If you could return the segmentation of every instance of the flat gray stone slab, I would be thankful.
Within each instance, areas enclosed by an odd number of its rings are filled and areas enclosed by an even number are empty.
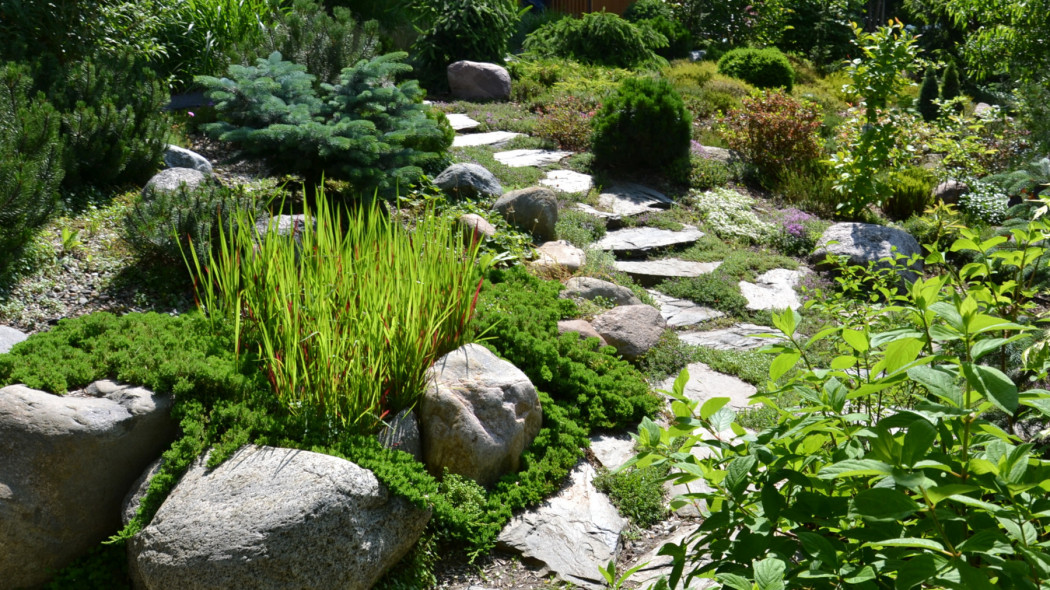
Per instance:
[[[446,118],[448,119],[450,124],[455,131],[461,131],[474,129],[482,124],[465,114],[446,114]]]
[[[797,270],[779,269],[773,269],[757,277],[755,283],[740,281],[739,286],[741,293],[748,301],[747,308],[753,310],[790,309],[798,309],[802,304],[794,288],[808,272],[804,267]]]
[[[720,373],[711,369],[705,363],[690,363],[687,368],[690,377],[685,387],[684,394],[690,399],[702,403],[709,399],[717,397],[726,397],[730,399],[727,406],[735,410],[739,410],[748,407],[750,399],[757,391],[756,387],[733,376]],[[671,377],[661,383],[656,389],[671,391],[676,377]]]
[[[500,152],[493,154],[496,160],[510,167],[515,167],[542,166],[555,163],[571,155],[573,152],[536,149],[523,149]]]
[[[633,183],[619,183],[611,186],[602,191],[598,199],[598,208],[619,216],[633,216],[648,212],[670,208],[673,201],[660,192],[645,186]]]
[[[497,147],[504,145],[516,137],[524,134],[501,131],[491,132],[460,135],[455,136],[452,147],[492,146]]]
[[[590,441],[590,449],[605,469],[614,470],[623,465],[635,455],[635,440],[628,434],[624,433],[617,435],[603,435],[592,437]]]
[[[691,245],[705,235],[695,227],[686,225],[683,230],[675,231],[649,227],[636,227],[618,230],[607,233],[603,239],[596,243],[597,248],[612,252],[643,251],[666,247]]]
[[[569,485],[538,507],[514,518],[502,531],[498,540],[500,544],[520,552],[527,558],[542,562],[561,579],[588,589],[600,590],[606,587],[599,570],[615,559],[620,549],[620,535],[626,524],[608,498],[599,492],[592,483],[596,471],[587,462],[581,461],[570,475]]]
[[[680,340],[688,344],[697,345],[720,350],[753,350],[777,341],[777,339],[759,337],[760,334],[774,334],[778,332],[773,328],[752,324],[742,323],[723,329],[707,331],[688,332],[679,334]]]
[[[688,300],[671,297],[654,290],[649,290],[650,294],[656,302],[661,313],[669,327],[686,327],[724,316],[723,312],[702,306]]]
[[[640,261],[616,261],[615,266],[616,270],[626,273],[643,286],[652,286],[667,279],[676,278],[685,278],[694,277],[713,272],[720,266],[722,262],[699,262],[687,261],[675,258]]]
[[[28,336],[24,333],[14,328],[6,326],[0,326],[0,354],[7,353],[14,345],[27,339]]]
[[[547,173],[545,178],[539,181],[540,184],[551,188],[557,191],[567,193],[587,193],[593,186],[593,178],[589,175],[569,170],[552,170]]]
[[[621,219],[621,216],[610,212],[597,209],[594,207],[585,203],[577,203],[576,206],[577,209],[595,217],[610,220],[617,220]]]

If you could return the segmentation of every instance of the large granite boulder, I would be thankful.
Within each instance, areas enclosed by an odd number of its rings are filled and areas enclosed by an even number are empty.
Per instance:
[[[565,298],[580,298],[588,300],[594,300],[600,298],[610,301],[615,305],[638,305],[643,302],[629,289],[611,282],[591,277],[575,277],[568,280],[565,284],[565,288],[560,292],[559,296]]]
[[[170,416],[171,399],[141,388],[121,386],[109,381],[100,381],[81,392],[59,396],[17,385],[0,388],[0,569],[3,587],[18,588],[43,584],[57,571],[120,529],[122,500],[136,478],[175,439],[176,425]]]
[[[880,225],[861,223],[836,223],[828,228],[818,241],[817,246],[811,257],[814,264],[827,266],[828,258],[832,256],[846,256],[849,264],[855,266],[866,266],[873,262],[877,268],[890,268],[893,257],[900,255],[904,257],[905,262],[914,255],[921,255],[922,249],[914,237],[902,230]],[[922,268],[921,258],[909,267],[905,263],[900,275],[902,281],[913,282]]]
[[[493,209],[497,211],[510,223],[532,233],[535,238],[541,242],[545,242],[557,239],[555,226],[558,219],[558,205],[555,193],[550,188],[532,187],[509,192],[500,197],[493,205]]]
[[[341,458],[311,452],[270,447],[246,446],[216,468],[207,470],[203,458],[197,461],[179,481],[148,526],[130,540],[127,548],[133,577],[141,587],[157,590],[233,588],[273,589],[312,588],[368,589],[416,543],[430,517],[430,513],[389,492],[369,471]]]
[[[667,323],[657,308],[645,304],[616,307],[596,317],[592,323],[596,331],[627,360],[637,360],[658,343],[661,335],[667,328]]]
[[[182,190],[192,191],[205,183],[207,178],[204,173],[192,168],[180,168],[163,169],[153,176],[147,183],[142,192],[143,197],[150,198],[156,193],[170,193]]]
[[[518,469],[520,455],[538,433],[542,422],[542,411],[535,388],[523,372],[479,344],[468,344],[441,357],[430,370],[430,383],[420,404],[420,418],[424,461],[429,471],[436,476],[441,476],[446,468],[451,472],[470,478],[483,485],[492,484],[504,474]]]
[[[0,325],[0,354],[7,353],[12,349],[14,345],[25,340],[28,336],[19,330],[6,326]]]
[[[466,100],[509,100],[511,93],[511,78],[506,68],[496,64],[463,60],[449,64],[447,68],[448,81],[451,92],[455,98]]]
[[[191,150],[173,145],[168,145],[163,156],[165,164],[170,168],[185,168],[197,170],[205,175],[210,175],[214,172],[211,163],[201,155]]]
[[[450,196],[461,199],[475,199],[481,197],[497,197],[503,194],[502,186],[496,177],[484,167],[473,163],[457,163],[446,168],[434,179],[434,183]]]

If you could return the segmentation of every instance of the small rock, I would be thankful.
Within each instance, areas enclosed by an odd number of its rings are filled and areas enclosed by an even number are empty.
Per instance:
[[[935,202],[940,201],[946,204],[958,204],[960,197],[965,194],[970,192],[970,187],[966,184],[957,180],[949,179],[939,184],[932,190],[931,197]]]
[[[180,190],[192,191],[202,185],[206,180],[205,175],[200,171],[190,168],[167,168],[159,172],[148,181],[142,192],[143,197],[149,199],[155,192],[176,192]]]
[[[301,236],[306,228],[306,216],[302,214],[294,215],[279,215],[257,221],[255,227],[261,236],[269,231],[272,231],[281,236]]]
[[[542,420],[542,412],[535,388],[523,372],[479,344],[467,344],[439,359],[429,371],[429,384],[420,405],[423,454],[428,470],[439,478],[445,469],[476,481],[483,485],[491,485],[505,473],[517,470],[521,454],[539,431]]]
[[[170,168],[187,168],[196,170],[206,175],[210,175],[214,172],[211,163],[205,158],[199,154],[193,151],[173,145],[168,145],[163,156],[166,165]]]
[[[574,320],[562,320],[557,323],[558,334],[570,332],[574,332],[579,334],[581,338],[597,338],[602,346],[606,346],[607,342],[602,337],[593,327],[590,323],[585,320],[579,319]]]
[[[499,181],[489,170],[477,164],[469,163],[458,163],[450,166],[440,173],[434,180],[435,184],[452,197],[460,199],[475,199],[479,197],[497,197],[503,194],[503,189]]]
[[[9,352],[14,345],[27,339],[28,336],[24,333],[14,328],[0,325],[0,354]]]
[[[477,214],[465,214],[460,217],[458,221],[471,236],[477,234],[487,238],[491,238],[495,236],[497,231],[495,227],[483,217]]]
[[[454,136],[452,147],[463,147],[486,146],[501,147],[516,137],[523,135],[519,133],[500,131],[492,131],[494,132],[478,133]]]
[[[397,414],[393,419],[388,422],[376,437],[384,447],[402,451],[411,455],[418,461],[422,462],[421,438],[418,422],[413,411],[406,409]]]
[[[563,298],[580,298],[590,300],[601,298],[613,302],[616,306],[627,305],[638,305],[643,302],[629,289],[611,282],[591,277],[574,277],[567,281],[564,288],[558,295]]]
[[[509,100],[511,93],[511,78],[506,68],[496,64],[461,60],[450,64],[447,68],[448,83],[452,94],[456,99],[471,100]]]
[[[659,248],[691,245],[705,235],[694,226],[685,225],[683,230],[675,231],[649,227],[639,227],[623,229],[607,233],[605,237],[596,243],[596,247],[606,251],[621,252],[643,252]]]
[[[627,360],[637,360],[657,344],[663,332],[667,327],[666,322],[657,309],[651,306],[642,304],[616,307],[596,317],[592,323],[596,331]]]
[[[539,180],[540,184],[551,188],[557,191],[565,193],[587,193],[593,186],[593,180],[590,175],[584,174],[569,170],[553,170],[546,173],[545,179]]]
[[[493,209],[497,211],[510,223],[532,233],[534,237],[543,242],[556,239],[556,232],[555,228],[558,218],[557,198],[551,189],[539,187],[532,187],[509,192],[500,197],[493,205]]]
[[[498,161],[510,167],[523,167],[534,166],[538,167],[558,162],[568,156],[572,155],[572,152],[535,149],[520,149],[494,153],[494,158]]]
[[[545,242],[536,249],[538,257],[532,264],[542,267],[561,267],[572,273],[578,270],[587,262],[585,252],[563,240]]]
[[[715,160],[727,164],[737,158],[735,152],[725,148],[710,146],[701,146],[699,152],[700,157],[706,159]]]
[[[591,437],[590,442],[590,449],[603,467],[612,471],[623,465],[635,455],[635,441],[628,433],[616,434],[618,435],[607,434]]]
[[[649,287],[653,286],[668,279],[677,278],[689,278],[711,273],[720,266],[722,262],[697,262],[681,260],[676,258],[667,258],[667,259],[636,261],[617,261],[614,265],[617,270],[627,274],[642,286]]]

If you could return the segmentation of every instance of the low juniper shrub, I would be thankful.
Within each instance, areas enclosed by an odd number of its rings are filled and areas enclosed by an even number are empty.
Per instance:
[[[718,62],[718,69],[720,73],[741,79],[759,88],[783,88],[787,93],[792,90],[795,79],[795,73],[785,55],[778,49],[770,47],[763,49],[740,48],[731,50],[723,55]]]

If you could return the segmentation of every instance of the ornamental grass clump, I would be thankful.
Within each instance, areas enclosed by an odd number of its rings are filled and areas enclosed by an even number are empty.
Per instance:
[[[282,236],[272,227],[263,234],[254,228],[254,219],[238,213],[235,236],[228,240],[221,233],[219,246],[207,267],[190,251],[199,303],[213,320],[233,324],[240,353],[256,354],[277,398],[290,413],[301,417],[308,427],[337,432],[370,433],[387,417],[413,405],[424,392],[426,371],[437,358],[464,343],[480,284],[477,262],[477,243],[468,242],[448,221],[426,213],[410,231],[392,220],[376,205],[357,208],[345,214],[318,197],[316,212],[306,209],[303,230]]]

